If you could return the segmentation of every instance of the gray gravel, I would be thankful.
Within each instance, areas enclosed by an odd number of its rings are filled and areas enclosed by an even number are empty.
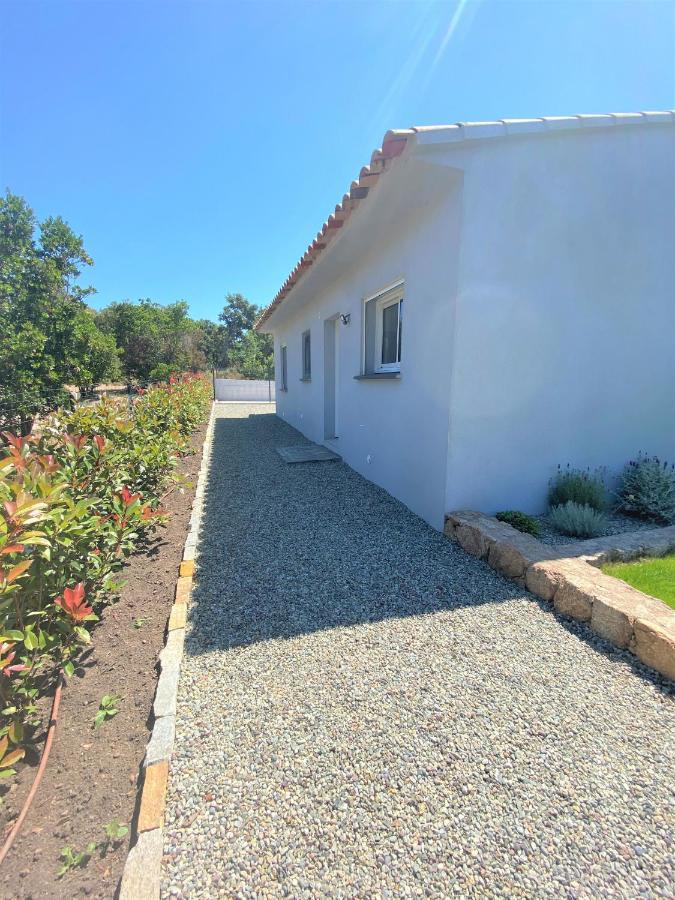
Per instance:
[[[659,522],[641,520],[629,517],[617,512],[609,512],[607,516],[607,526],[600,537],[654,529],[660,527]],[[563,534],[557,531],[550,522],[548,515],[535,516],[541,528],[538,539],[546,544],[554,546],[562,546],[568,544],[577,543],[581,540],[577,537]]]
[[[578,624],[563,624],[547,608],[442,537],[396,501],[340,463],[284,465],[273,447],[303,442],[305,438],[258,406],[219,406],[199,568],[179,692],[177,735],[167,812],[162,897],[332,897],[672,897],[675,871],[673,770],[675,761],[675,711],[669,686]]]

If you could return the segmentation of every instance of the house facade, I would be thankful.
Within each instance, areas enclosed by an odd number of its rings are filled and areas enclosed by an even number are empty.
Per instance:
[[[667,112],[460,124],[389,132],[255,327],[274,335],[278,415],[313,441],[331,446],[353,468],[387,490],[439,529],[446,511],[457,509],[544,511],[548,482],[559,463],[618,470],[640,450],[675,459],[675,113]]]

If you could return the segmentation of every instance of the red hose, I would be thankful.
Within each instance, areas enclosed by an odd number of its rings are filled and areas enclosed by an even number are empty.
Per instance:
[[[38,768],[35,778],[21,811],[0,851],[0,866],[4,860],[21,828],[27,815],[44,773],[53,741],[63,685],[63,676],[60,675],[55,692],[51,712],[47,736]]]

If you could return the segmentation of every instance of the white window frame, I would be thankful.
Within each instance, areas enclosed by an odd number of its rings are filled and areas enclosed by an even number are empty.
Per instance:
[[[288,391],[288,358],[287,345],[280,345],[280,391]]]
[[[378,373],[395,372],[400,372],[402,352],[399,352],[399,343],[402,320],[402,304],[404,293],[402,283],[393,295],[389,290],[386,296],[376,302],[375,345],[374,371]],[[391,363],[382,363],[383,318],[384,310],[391,306],[398,306],[398,313],[396,343],[398,361]]]

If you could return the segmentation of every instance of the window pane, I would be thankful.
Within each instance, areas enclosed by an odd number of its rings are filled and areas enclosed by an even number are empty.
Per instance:
[[[399,307],[398,302],[384,308],[383,312],[382,331],[382,352],[381,361],[383,365],[390,364],[398,362],[398,327]]]
[[[303,377],[309,378],[311,374],[311,353],[310,332],[303,333]]]
[[[399,304],[399,312],[398,335],[398,356],[397,361],[400,362],[401,360],[401,344],[402,322],[402,306],[403,300],[401,300]]]

